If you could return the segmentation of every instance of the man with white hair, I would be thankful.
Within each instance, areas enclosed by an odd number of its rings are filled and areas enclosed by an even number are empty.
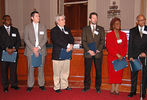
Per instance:
[[[70,88],[69,88],[68,84],[68,80],[70,68],[70,59],[60,59],[60,55],[62,47],[64,49],[66,49],[66,52],[70,52],[73,49],[74,39],[70,30],[66,27],[65,26],[65,16],[63,15],[57,15],[56,18],[56,25],[55,27],[51,29],[51,37],[53,44],[52,57],[53,67],[53,71],[54,89],[56,93],[61,93],[61,89],[69,90],[73,90]]]

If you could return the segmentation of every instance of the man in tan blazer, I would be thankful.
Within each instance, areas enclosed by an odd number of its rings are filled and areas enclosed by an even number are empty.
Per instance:
[[[93,12],[92,12],[89,17],[90,25],[83,28],[82,39],[82,44],[84,49],[84,53],[85,71],[84,88],[83,87],[82,92],[85,92],[90,89],[91,80],[90,77],[91,67],[93,59],[94,61],[94,62],[96,73],[95,84],[96,92],[98,93],[102,92],[100,91],[101,81],[101,67],[102,61],[103,49],[105,42],[105,35],[104,28],[102,27],[97,25],[97,21],[98,17],[97,13]],[[96,52],[92,51],[89,47],[88,44],[95,42],[96,44]]]
[[[24,54],[27,56],[28,66],[28,75],[27,86],[28,84],[27,92],[30,92],[32,90],[34,83],[34,68],[32,67],[31,60],[31,55],[34,53],[36,57],[38,57],[40,52],[42,55],[42,66],[38,67],[38,80],[39,88],[42,90],[46,90],[44,86],[45,81],[44,80],[44,64],[46,53],[46,49],[47,35],[47,31],[45,26],[40,24],[40,17],[39,12],[35,11],[34,10],[31,14],[31,17],[32,23],[31,23],[27,25],[26,26],[24,32],[24,39],[26,46]]]

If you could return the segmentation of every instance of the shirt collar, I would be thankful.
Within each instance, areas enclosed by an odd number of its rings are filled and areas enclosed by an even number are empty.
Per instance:
[[[8,26],[4,25],[5,29],[9,28],[10,30],[10,26],[6,27]]]
[[[56,25],[60,28],[61,32],[63,28],[64,30],[64,27],[62,27],[58,25]]]
[[[96,24],[92,25],[94,24],[90,24],[91,29],[93,29],[93,25],[96,30]]]
[[[142,27],[142,31],[144,30],[145,26],[141,27],[141,26],[138,25],[139,32]]]

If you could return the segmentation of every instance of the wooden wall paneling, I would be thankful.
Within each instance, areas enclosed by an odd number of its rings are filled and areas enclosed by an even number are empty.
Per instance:
[[[0,25],[2,25],[2,18],[5,13],[5,0],[0,0]]]

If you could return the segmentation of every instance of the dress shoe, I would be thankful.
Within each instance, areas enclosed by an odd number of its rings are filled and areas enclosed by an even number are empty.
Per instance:
[[[73,89],[68,87],[64,90],[71,90]]]
[[[18,90],[21,89],[17,86],[12,86],[10,87],[16,90]]]
[[[96,89],[97,94],[98,93],[101,93],[101,90],[100,89]]]
[[[6,94],[8,92],[8,88],[4,88],[3,90]]]
[[[85,92],[89,90],[91,88],[84,88],[83,87],[82,92]]]
[[[110,91],[110,94],[115,94],[115,91]]]
[[[143,99],[144,99],[146,94],[142,94]]]
[[[115,92],[115,95],[119,95],[119,92]]]
[[[32,87],[28,87],[26,91],[28,92],[32,92],[30,91],[34,88]]]
[[[47,89],[43,86],[38,87],[43,91],[45,91]]]
[[[127,96],[130,97],[132,97],[137,94],[134,92],[129,92],[131,93]]]
[[[57,93],[61,93],[61,90],[59,89],[54,91]]]

